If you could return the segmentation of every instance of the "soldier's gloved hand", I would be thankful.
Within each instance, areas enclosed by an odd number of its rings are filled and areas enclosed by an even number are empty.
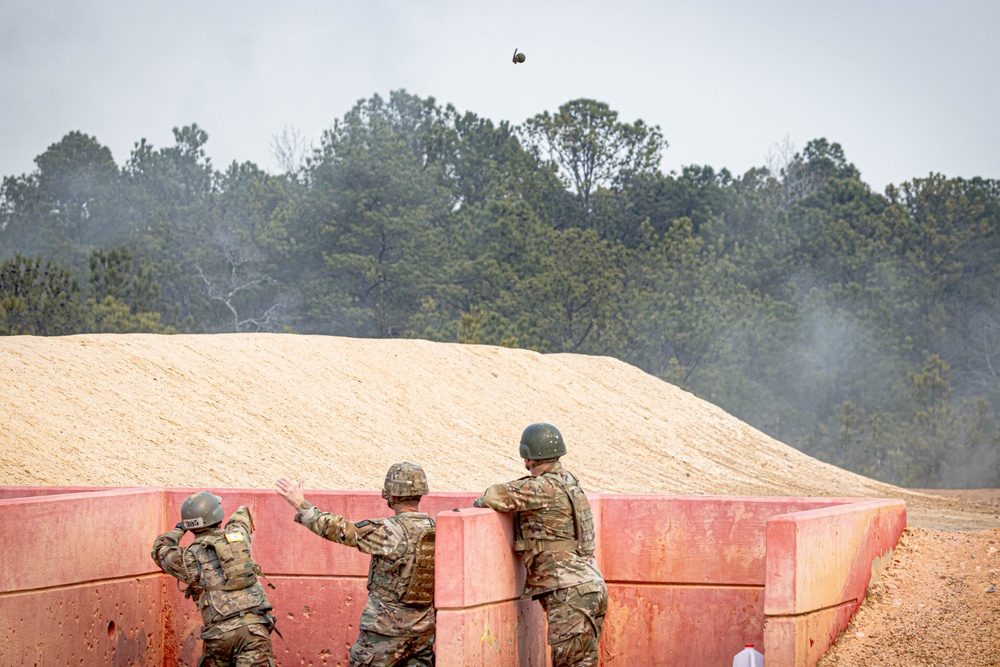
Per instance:
[[[485,507],[482,501],[482,497],[477,497],[473,502],[473,506],[479,508]]]

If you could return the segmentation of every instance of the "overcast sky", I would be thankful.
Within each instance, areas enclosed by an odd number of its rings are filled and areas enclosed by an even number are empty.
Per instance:
[[[812,138],[839,142],[866,182],[877,190],[934,172],[948,176],[1000,178],[1000,2],[993,0],[782,2],[695,2],[607,0],[492,2],[461,0],[258,2],[0,0],[0,177],[34,171],[34,158],[73,129],[95,136],[122,165],[142,137],[158,148],[173,144],[172,128],[196,123],[210,134],[205,152],[220,170],[235,160],[278,172],[270,144],[286,127],[313,142],[360,99],[400,89],[498,121],[516,123],[580,97],[606,102],[625,121],[659,125],[669,145],[661,165],[667,173],[695,163],[742,173],[788,143],[800,150]],[[527,55],[524,65],[510,62],[515,46]]]

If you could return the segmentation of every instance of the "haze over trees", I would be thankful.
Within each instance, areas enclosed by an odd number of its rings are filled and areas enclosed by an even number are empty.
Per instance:
[[[838,144],[820,137],[741,175],[699,164],[665,175],[658,165],[668,142],[659,127],[622,120],[607,104],[580,98],[514,127],[398,91],[360,101],[308,149],[300,136],[286,133],[272,144],[285,173],[272,174],[249,162],[217,169],[206,155],[207,132],[195,124],[174,130],[175,145],[157,148],[140,139],[122,167],[96,138],[72,131],[37,156],[35,172],[4,177],[0,193],[0,334],[61,335],[86,332],[206,333],[268,331],[363,337],[402,337],[614,356],[719,405],[735,416],[806,453],[874,478],[909,487],[1000,485],[1000,182],[930,174],[874,193]]]

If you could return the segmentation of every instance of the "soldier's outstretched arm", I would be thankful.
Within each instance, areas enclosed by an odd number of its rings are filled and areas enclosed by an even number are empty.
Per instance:
[[[302,481],[294,483],[285,478],[279,478],[276,483],[277,492],[297,511],[294,520],[316,534],[329,540],[359,549],[366,553],[373,553],[366,544],[359,544],[359,534],[366,535],[377,527],[370,521],[352,522],[337,514],[320,510],[304,498],[304,486]]]
[[[557,490],[550,482],[537,477],[528,477],[505,483],[492,485],[478,498],[474,502],[475,507],[487,507],[501,512],[531,510],[545,507],[551,504],[555,498]]]

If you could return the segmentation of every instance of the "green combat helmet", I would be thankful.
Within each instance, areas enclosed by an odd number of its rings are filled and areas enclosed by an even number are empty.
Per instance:
[[[522,459],[540,461],[554,459],[565,455],[566,451],[565,445],[561,434],[557,428],[547,423],[536,423],[527,427],[522,434],[520,442],[520,454]]]
[[[418,464],[407,462],[392,464],[386,475],[383,489],[381,494],[383,499],[420,497],[429,493],[429,488],[426,475],[422,468]]]
[[[189,496],[182,505],[181,512],[182,525],[185,530],[191,530],[214,526],[222,522],[224,513],[221,503],[221,498],[207,491],[202,491]]]

